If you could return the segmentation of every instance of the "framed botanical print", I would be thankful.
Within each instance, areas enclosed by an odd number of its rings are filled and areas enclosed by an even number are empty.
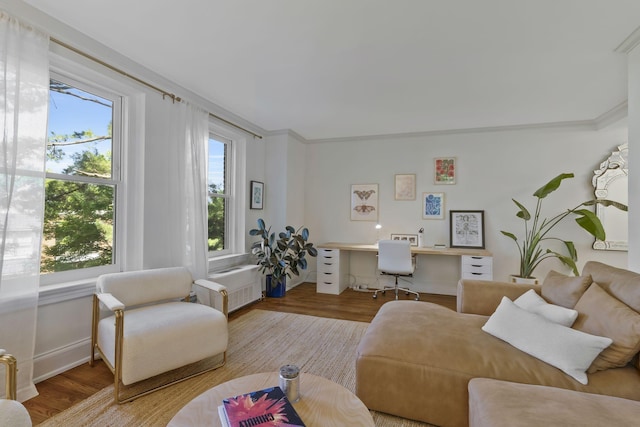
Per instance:
[[[455,248],[473,248],[484,249],[485,245],[484,232],[484,210],[474,211],[471,210],[459,211],[450,210],[450,247]]]
[[[440,158],[434,158],[434,184],[456,184],[456,157],[442,157]]]
[[[396,200],[416,200],[416,174],[395,174],[395,183],[394,187],[395,191],[394,195]]]
[[[256,209],[258,210],[263,209],[264,201],[264,183],[256,181],[250,181],[250,209]]]
[[[439,193],[423,193],[422,204],[422,219],[445,219],[444,212],[444,193]]]

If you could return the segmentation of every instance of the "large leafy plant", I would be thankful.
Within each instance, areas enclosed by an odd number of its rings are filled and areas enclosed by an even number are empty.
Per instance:
[[[267,228],[263,219],[259,218],[257,222],[259,228],[250,230],[249,235],[254,236],[259,236],[260,240],[253,243],[251,248],[253,255],[257,258],[257,262],[260,266],[260,272],[272,276],[271,284],[274,288],[284,276],[291,278],[291,274],[299,275],[299,269],[307,269],[307,264],[306,254],[313,257],[317,256],[317,249],[313,247],[313,243],[308,242],[309,232],[307,228],[301,227],[297,230],[291,226],[286,226],[284,231],[279,233],[271,232],[271,227]]]
[[[577,253],[574,243],[549,235],[555,226],[569,216],[573,216],[580,227],[599,240],[605,240],[605,231],[599,219],[593,211],[585,208],[597,204],[614,207],[626,211],[628,207],[621,203],[604,199],[596,199],[583,202],[573,208],[565,210],[550,218],[541,218],[542,202],[549,194],[558,189],[563,180],[574,177],[574,173],[564,173],[557,176],[535,192],[533,196],[537,198],[535,210],[533,216],[523,204],[513,199],[519,210],[516,215],[524,221],[524,237],[519,241],[515,234],[505,231],[500,231],[506,236],[514,240],[518,248],[520,257],[520,269],[519,276],[525,278],[531,278],[534,270],[543,261],[550,258],[556,258],[571,269],[575,275],[579,275],[576,265]],[[560,241],[567,253],[561,253],[542,246],[551,241]]]

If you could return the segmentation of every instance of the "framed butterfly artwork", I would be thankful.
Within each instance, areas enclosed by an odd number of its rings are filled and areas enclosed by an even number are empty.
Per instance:
[[[378,221],[378,184],[353,184],[351,187],[351,192],[350,196],[351,200],[351,221]]]

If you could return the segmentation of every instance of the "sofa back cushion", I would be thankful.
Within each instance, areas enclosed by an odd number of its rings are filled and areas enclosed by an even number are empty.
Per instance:
[[[612,345],[601,352],[589,368],[590,373],[606,369],[626,366],[640,350],[640,314],[636,312],[617,299],[607,293],[597,283],[593,283],[578,302],[575,308],[580,314],[574,325],[574,329],[591,334],[609,337],[613,340]]]
[[[610,294],[640,314],[640,274],[627,270],[610,266],[596,261],[588,261],[583,268],[583,275],[590,275],[595,283]]]
[[[572,309],[576,304],[580,298],[591,284],[592,280],[591,276],[586,274],[578,277],[568,276],[555,271],[551,270],[544,279],[541,293],[545,300],[553,304]]]

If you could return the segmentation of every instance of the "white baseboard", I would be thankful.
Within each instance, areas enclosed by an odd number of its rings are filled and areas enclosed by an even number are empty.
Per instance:
[[[35,355],[34,360],[34,383],[38,383],[89,361],[90,357],[90,351],[91,343],[90,338],[88,338],[39,355]]]

